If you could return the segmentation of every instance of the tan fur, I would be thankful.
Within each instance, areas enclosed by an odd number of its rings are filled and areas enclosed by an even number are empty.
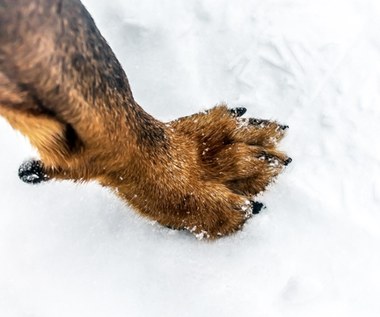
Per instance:
[[[265,188],[282,170],[288,159],[286,155],[276,150],[276,144],[284,135],[284,128],[275,122],[239,118],[230,111],[226,105],[220,105],[206,112],[183,118],[165,124],[148,115],[134,100],[126,77],[119,63],[97,29],[88,13],[78,0],[29,0],[27,6],[23,0],[0,0],[0,115],[4,116],[13,127],[27,136],[40,153],[44,173],[50,178],[84,181],[95,180],[112,189],[142,215],[172,228],[189,230],[198,236],[213,239],[237,231],[251,214],[250,200]]]

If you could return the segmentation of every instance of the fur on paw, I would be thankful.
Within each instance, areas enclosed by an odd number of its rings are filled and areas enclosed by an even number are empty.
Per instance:
[[[264,190],[292,160],[287,155],[276,148],[277,144],[284,136],[288,127],[275,121],[251,118],[242,118],[247,109],[241,107],[230,109],[225,105],[221,105],[202,113],[180,119],[173,123],[173,127],[196,141],[199,153],[199,159],[205,174],[205,179],[213,181],[217,180],[224,184],[234,192],[251,198]]]
[[[48,180],[48,176],[44,171],[42,162],[38,160],[29,160],[22,163],[19,168],[18,173],[19,178],[24,182],[30,184],[37,184],[42,182]]]
[[[287,155],[277,149],[277,144],[285,135],[288,126],[279,123],[274,121],[242,117],[247,110],[242,107],[230,109],[225,105],[221,105],[207,111],[179,119],[170,123],[171,128],[177,133],[184,135],[193,141],[197,150],[197,163],[201,171],[201,177],[204,182],[216,184],[214,186],[219,188],[224,187],[224,191],[220,190],[216,195],[234,195],[235,199],[240,207],[233,209],[238,209],[244,214],[243,221],[229,222],[224,220],[222,236],[240,229],[242,224],[251,216],[259,212],[264,206],[260,203],[255,201],[255,196],[266,189],[267,187],[291,161]],[[227,212],[222,210],[228,208],[219,204],[220,213]],[[218,232],[216,227],[213,232]]]

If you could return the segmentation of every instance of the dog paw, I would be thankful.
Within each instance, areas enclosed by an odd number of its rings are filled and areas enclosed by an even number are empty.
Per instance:
[[[44,171],[42,162],[37,160],[28,160],[21,164],[18,171],[18,175],[21,180],[26,183],[31,184],[37,184],[48,180],[48,176]]]
[[[245,107],[229,108],[225,104],[209,110],[186,117],[178,119],[167,124],[171,134],[173,153],[172,157],[179,159],[175,166],[181,166],[181,170],[186,177],[179,178],[177,188],[182,188],[184,192],[192,191],[193,195],[177,203],[170,210],[174,209],[182,220],[173,227],[187,229],[199,238],[214,239],[240,230],[246,221],[265,207],[262,203],[256,201],[255,197],[267,187],[284,169],[292,161],[287,155],[277,149],[277,144],[284,136],[288,127],[275,121],[243,117],[246,111]],[[164,225],[171,225],[170,221],[162,221]],[[180,151],[181,155],[175,152]]]
[[[172,123],[173,129],[185,134],[197,144],[200,162],[203,170],[205,179],[222,183],[235,193],[247,196],[249,199],[264,190],[292,160],[287,155],[276,148],[277,144],[284,136],[289,126],[274,121],[252,118],[243,118],[247,108],[241,107],[229,109],[226,105],[221,105],[202,113],[179,119]]]

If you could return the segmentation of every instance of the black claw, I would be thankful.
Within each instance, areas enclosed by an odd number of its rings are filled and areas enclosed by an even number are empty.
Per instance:
[[[244,107],[234,107],[236,108],[229,109],[230,113],[235,117],[240,117],[244,115],[246,113],[247,109]]]
[[[283,130],[285,130],[289,128],[289,126],[287,125],[280,125],[280,128]]]
[[[48,180],[48,176],[44,173],[42,163],[39,161],[34,160],[30,160],[21,164],[18,171],[18,175],[21,180],[26,183],[33,184],[35,184]]]
[[[290,157],[288,158],[284,161],[284,164],[285,166],[289,165],[292,161],[292,160]]]
[[[258,202],[254,201],[251,201],[251,204],[252,214],[258,214],[264,207],[264,209],[266,208],[263,203]]]
[[[254,118],[249,118],[249,121],[248,121],[250,125],[261,126],[266,126],[269,122],[269,120],[260,119]]]

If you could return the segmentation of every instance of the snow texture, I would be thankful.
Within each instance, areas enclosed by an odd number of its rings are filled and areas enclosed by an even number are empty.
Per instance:
[[[0,194],[0,317],[163,316],[240,316],[380,316],[380,147],[377,139],[380,135],[380,3],[376,0],[160,0],[85,0],[86,5],[125,68],[137,100],[146,110],[162,120],[169,120],[209,108],[221,100],[235,106],[248,106],[248,116],[278,120],[291,127],[281,147],[293,158],[293,162],[261,199],[268,207],[252,218],[241,233],[212,243],[197,240],[190,234],[172,231],[140,218],[109,192],[95,184],[79,185],[68,182],[27,185],[18,180],[17,171],[20,163],[36,154],[24,138],[10,128],[4,120],[0,119]]]

